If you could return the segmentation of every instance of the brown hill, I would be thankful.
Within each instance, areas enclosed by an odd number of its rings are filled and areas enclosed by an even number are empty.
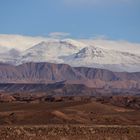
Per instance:
[[[45,63],[28,63],[17,66],[10,65],[6,64],[0,64],[0,82],[3,83],[54,83],[60,81],[66,81],[67,84],[81,84],[94,88],[98,88],[106,90],[112,90],[116,91],[125,90],[130,91],[132,90],[137,92],[138,93],[140,89],[140,72],[134,73],[120,72],[122,73],[108,71],[108,70],[89,68],[82,67],[74,68],[65,64],[57,64],[47,63],[43,62]]]

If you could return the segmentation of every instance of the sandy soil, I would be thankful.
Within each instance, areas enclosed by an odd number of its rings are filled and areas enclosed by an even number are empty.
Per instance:
[[[92,126],[80,125],[49,125],[45,126],[43,125],[41,126],[6,126],[0,127],[0,139],[3,140],[139,140],[140,136],[140,126],[120,126],[114,125],[110,126],[104,125],[96,125]]]
[[[120,107],[115,106],[108,104],[103,104],[99,102],[94,101],[90,102],[78,102],[63,102],[41,103],[0,103],[0,140],[140,140],[140,110],[137,110]]]

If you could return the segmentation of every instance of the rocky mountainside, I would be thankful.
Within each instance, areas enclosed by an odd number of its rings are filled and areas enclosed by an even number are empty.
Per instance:
[[[79,67],[78,68],[72,67],[66,64],[62,64],[44,63],[26,63],[21,65],[15,66],[7,64],[0,64],[0,82],[3,83],[53,83],[63,81],[68,84],[82,84],[88,86],[86,87],[98,88],[106,90],[114,89],[114,91],[127,89],[127,91],[132,91],[130,90],[139,91],[140,89],[140,73],[138,72],[134,73],[120,72],[114,72],[107,70],[91,68]]]

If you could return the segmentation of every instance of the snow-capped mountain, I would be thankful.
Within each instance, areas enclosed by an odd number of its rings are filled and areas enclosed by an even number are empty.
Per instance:
[[[11,63],[16,65],[28,62],[46,62],[59,63],[63,63],[68,64],[74,67],[78,67],[82,66],[87,67],[92,67],[106,69],[119,72],[125,71],[130,72],[140,72],[140,48],[135,45],[134,50],[133,52],[133,46],[129,45],[128,49],[128,51],[126,46],[122,47],[122,51],[119,46],[115,46],[114,49],[110,44],[113,42],[107,44],[107,42],[105,42],[105,46],[102,44],[99,45],[99,42],[90,41],[86,40],[86,41],[82,40],[64,39],[63,40],[59,39],[47,39],[49,40],[42,41],[39,43],[24,50],[19,52],[17,49],[9,49],[5,51],[0,51],[0,61],[6,63]]]
[[[116,51],[112,50],[108,50],[95,47],[91,46],[90,47],[86,47],[80,50],[79,52],[72,55],[71,56],[63,57],[64,62],[71,65],[75,67],[79,66],[90,67],[100,68],[104,69],[108,69],[114,71],[127,71],[129,72],[140,71],[140,55],[132,54],[132,53]]]
[[[69,40],[56,40],[54,41],[42,42],[30,48],[23,52],[19,60],[19,63],[32,62],[45,62],[45,61],[49,62],[58,63],[62,63],[64,62],[63,59],[59,58],[62,56],[68,56],[74,53],[75,53],[81,49],[81,46],[77,43],[79,42],[74,41],[72,42]]]

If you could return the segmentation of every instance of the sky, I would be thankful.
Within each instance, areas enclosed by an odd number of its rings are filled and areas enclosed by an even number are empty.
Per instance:
[[[132,42],[140,42],[140,0],[0,0],[0,34],[12,34],[32,36],[46,36],[58,38],[58,37],[85,38],[108,38],[114,40],[124,40]]]

